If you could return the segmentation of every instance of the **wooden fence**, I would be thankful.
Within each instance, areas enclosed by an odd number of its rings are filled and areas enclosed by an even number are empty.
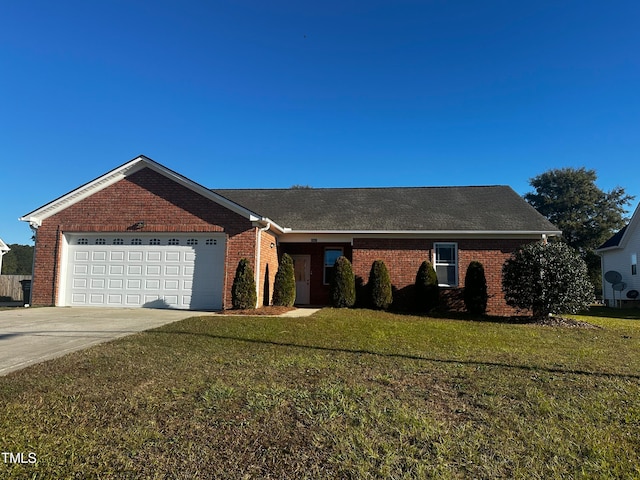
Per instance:
[[[0,297],[10,297],[14,301],[23,301],[23,293],[22,286],[20,283],[21,280],[29,280],[33,277],[30,275],[0,275]]]

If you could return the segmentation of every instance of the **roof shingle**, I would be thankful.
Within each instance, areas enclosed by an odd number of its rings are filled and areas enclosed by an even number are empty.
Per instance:
[[[299,231],[493,231],[555,232],[559,230],[508,186],[466,186],[462,187],[401,187],[379,188],[317,188],[285,189],[213,189],[216,193],[250,210],[260,216],[269,218],[283,227]]]

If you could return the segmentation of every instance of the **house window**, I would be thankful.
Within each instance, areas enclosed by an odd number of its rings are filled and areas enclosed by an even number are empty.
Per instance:
[[[454,287],[458,285],[457,243],[434,243],[434,266],[437,274],[439,286]]]
[[[637,253],[636,255],[635,253],[631,255],[631,274],[633,275],[637,275]]]
[[[343,248],[326,248],[324,254],[324,262],[323,283],[328,285],[331,281],[333,276],[333,271],[335,263],[338,258],[343,255]]]

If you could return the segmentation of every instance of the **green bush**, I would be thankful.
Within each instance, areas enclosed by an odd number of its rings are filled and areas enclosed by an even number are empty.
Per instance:
[[[594,300],[593,287],[588,279],[587,266],[574,249],[561,242],[547,243],[537,242],[525,246],[518,250],[504,263],[502,285],[507,304],[518,309],[531,310],[534,316],[539,317],[551,314],[575,313],[588,307]]]
[[[256,308],[257,297],[254,273],[249,263],[248,259],[244,258],[239,261],[236,271],[232,288],[232,304],[234,309],[252,309]]]
[[[275,276],[274,282],[272,302],[274,306],[293,306],[296,298],[296,288],[294,266],[293,259],[286,252],[281,258],[278,270]]]
[[[337,308],[352,307],[355,303],[356,298],[355,287],[355,278],[350,261],[344,256],[340,256],[336,261],[334,267],[334,274],[331,283],[330,293],[332,306]]]
[[[381,260],[376,260],[373,264],[370,272],[368,285],[369,295],[371,306],[375,309],[387,309],[391,304],[393,300],[391,283],[389,274],[385,263]]]
[[[427,261],[423,261],[419,268],[416,276],[414,292],[416,309],[420,312],[429,312],[438,306],[439,302],[439,290],[437,274],[431,263]]]
[[[465,277],[464,298],[465,307],[468,312],[479,315],[483,315],[486,313],[488,297],[487,288],[487,284],[483,264],[477,261],[472,261],[468,266]]]

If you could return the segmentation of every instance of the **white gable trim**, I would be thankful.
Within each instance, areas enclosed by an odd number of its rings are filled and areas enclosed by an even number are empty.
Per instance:
[[[634,234],[633,234],[640,226],[640,204],[638,204],[624,232],[617,245],[596,249],[596,253],[603,253],[608,251],[622,249],[626,248],[630,238],[632,238]]]
[[[268,220],[245,208],[215,193],[201,185],[154,161],[142,155],[87,183],[20,218],[21,221],[29,222],[32,227],[37,228],[41,225],[43,220],[96,193],[105,188],[145,168],[149,168],[204,197],[221,205],[253,222],[268,222]]]

